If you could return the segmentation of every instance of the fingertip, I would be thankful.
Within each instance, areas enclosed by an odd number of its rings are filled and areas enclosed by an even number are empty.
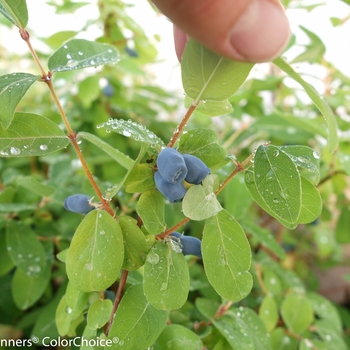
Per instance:
[[[187,42],[188,40],[187,35],[179,28],[175,25],[173,25],[174,40],[175,50],[178,59],[181,63],[183,53]]]

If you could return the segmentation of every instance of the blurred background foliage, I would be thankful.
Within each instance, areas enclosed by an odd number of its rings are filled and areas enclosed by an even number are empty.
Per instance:
[[[187,128],[207,127],[215,130],[223,147],[238,160],[243,160],[261,143],[271,141],[274,145],[297,144],[307,145],[321,153],[321,180],[318,187],[323,199],[322,215],[312,224],[300,225],[294,230],[288,230],[255,205],[244,184],[242,174],[236,177],[218,197],[225,207],[240,223],[254,223],[271,234],[283,249],[286,258],[278,260],[267,243],[257,236],[256,228],[246,230],[253,252],[252,273],[255,281],[252,293],[239,304],[258,311],[266,291],[280,299],[291,285],[302,285],[310,292],[317,291],[333,302],[341,317],[345,340],[350,347],[350,265],[350,144],[349,139],[350,79],[325,58],[326,48],[318,35],[303,27],[309,41],[291,63],[318,66],[323,73],[322,84],[325,98],[337,117],[340,139],[339,147],[334,154],[328,154],[325,148],[326,125],[315,106],[307,99],[298,86],[292,86],[277,67],[269,64],[262,79],[252,76],[230,100],[234,111],[219,117],[208,117],[196,111]],[[64,197],[76,193],[94,194],[70,146],[64,150],[41,157],[0,159],[0,336],[4,338],[29,337],[44,330],[54,338],[58,335],[53,321],[56,307],[64,291],[67,280],[64,265],[55,255],[68,247],[75,230],[82,218],[77,214],[65,211],[63,207]],[[91,132],[134,159],[138,156],[139,144],[125,137],[99,129],[98,125],[112,118],[130,119],[144,125],[167,143],[183,112],[183,96],[171,88],[158,85],[150,68],[157,60],[157,37],[148,38],[143,28],[127,14],[128,5],[120,0],[99,0],[96,7],[99,12],[97,19],[87,19],[82,31],[96,25],[102,31],[97,41],[114,45],[120,52],[120,62],[113,66],[54,74],[54,83],[73,130]],[[23,281],[14,286],[15,266],[6,249],[5,224],[10,219],[20,222],[38,236],[52,265],[51,274],[43,277],[41,291],[36,292],[37,298],[28,306],[23,303],[19,291],[27,288]],[[194,303],[198,296],[220,301],[219,297],[204,278],[201,264],[191,261],[191,290],[188,302],[179,310],[171,312],[170,321],[187,326],[202,336],[208,349],[212,349],[217,340],[215,332],[206,336],[206,327],[201,328],[201,317]],[[88,141],[82,140],[80,147],[99,186],[104,191],[122,180],[127,171]],[[45,85],[37,83],[28,91],[17,111],[31,112],[48,117],[63,127],[57,110]],[[26,72],[38,74],[29,53],[16,55],[0,44],[0,74],[4,75],[21,67]],[[43,33],[31,33],[33,37],[39,35],[44,46],[37,51],[43,63],[65,41],[78,35],[77,31],[62,31],[48,37]],[[113,200],[117,212],[136,216],[137,197],[121,189]],[[297,349],[297,340],[276,329],[272,331],[274,349]],[[48,2],[59,16],[76,11],[88,3],[66,0]],[[180,205],[166,205],[166,219],[169,228],[183,218]],[[323,4],[283,0],[284,6],[312,11]],[[191,222],[185,232],[200,238],[203,222]],[[334,26],[343,26],[350,16],[345,13],[343,18],[329,18]],[[217,174],[224,180],[231,168],[230,163]],[[34,179],[45,187],[32,186],[27,177]],[[298,37],[292,36],[290,47],[298,44]],[[1,16],[1,26],[9,26],[8,22]],[[131,272],[129,284],[134,280]],[[115,285],[109,289],[116,291]]]

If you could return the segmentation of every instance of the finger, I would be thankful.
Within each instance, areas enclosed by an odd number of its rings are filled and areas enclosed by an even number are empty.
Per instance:
[[[272,60],[282,51],[288,42],[290,35],[289,23],[283,9],[278,0],[157,0],[153,0],[160,10],[172,20],[175,25],[192,37],[210,49],[220,54],[231,58],[245,61],[260,62]],[[180,56],[183,49],[183,40],[177,44],[177,52]],[[175,40],[177,35],[175,30]]]

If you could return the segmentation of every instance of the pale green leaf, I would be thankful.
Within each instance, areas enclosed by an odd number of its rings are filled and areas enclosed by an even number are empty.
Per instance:
[[[139,199],[136,206],[136,211],[143,221],[143,223],[148,233],[153,234],[158,234],[166,229],[164,214],[164,199],[162,195],[159,191],[155,190],[151,190],[143,193]]]
[[[49,70],[52,72],[61,72],[86,68],[89,67],[96,67],[101,65],[118,63],[119,59],[119,54],[115,46],[96,42],[89,41],[84,39],[72,39],[63,45],[49,58],[48,63]]]
[[[66,268],[68,277],[73,286],[77,289],[84,292],[99,291],[106,289],[117,279],[121,267],[123,263],[124,255],[123,236],[119,225],[115,219],[110,216],[106,211],[94,210],[87,214],[77,229],[73,237],[66,259]]]
[[[213,175],[209,175],[203,180],[201,185],[195,185],[190,188],[186,193],[182,203],[182,210],[185,216],[189,217],[190,219],[198,221],[203,220],[215,215],[223,209],[217,198],[214,192],[215,178]]]
[[[94,329],[98,329],[104,326],[108,321],[110,317],[112,311],[113,305],[112,301],[108,299],[104,299],[106,300],[98,300],[93,303],[90,307],[88,311],[87,318],[87,324],[89,328]]]
[[[117,344],[113,343],[113,345],[107,349],[120,349],[122,345],[123,350],[144,350],[154,343],[166,325],[166,321],[168,316],[168,312],[154,308],[145,297],[142,286],[140,284],[129,287],[123,297],[115,315],[112,326],[108,335],[108,339],[118,338],[119,342]]]
[[[252,288],[253,280],[249,270],[251,262],[251,252],[249,244],[245,234],[243,230],[236,220],[226,211],[222,210],[216,215],[206,220],[203,233],[202,248],[203,261],[207,276],[209,281],[219,295],[228,300],[239,301],[249,294]]]
[[[338,219],[335,232],[335,237],[337,241],[338,242],[342,244],[350,242],[350,232],[349,228],[350,216],[350,210],[348,206],[344,206],[346,207],[343,207]]]
[[[0,112],[0,125],[2,129],[7,129],[11,123],[14,116],[15,110],[20,101],[23,97],[31,85],[41,77],[39,76],[26,73],[13,73],[1,76],[0,77],[0,105],[2,106]]]
[[[328,125],[328,148],[329,152],[333,152],[336,148],[338,144],[338,136],[336,119],[334,115],[332,110],[326,102],[320,95],[315,88],[304,80],[289,64],[279,57],[272,62],[287,74],[301,85],[324,117]]]
[[[144,268],[144,274],[143,287],[146,298],[155,308],[162,310],[171,310],[179,308],[186,302],[189,290],[190,280],[188,268],[186,260],[182,253],[177,251],[173,250],[173,245],[169,237],[162,242],[158,242],[153,246],[148,255]]]
[[[90,133],[86,132],[79,132],[78,137],[81,137],[94,144],[95,145],[107,154],[118,163],[126,169],[128,170],[132,168],[134,164],[134,161],[128,156],[123,153],[117,149],[114,148],[104,141],[98,137]]]
[[[64,148],[69,145],[69,140],[63,131],[53,122],[45,117],[34,114],[26,113],[16,113],[11,124],[7,130],[0,129],[0,157],[18,157],[39,156],[47,154],[58,150]]]
[[[335,329],[333,323],[329,320],[321,319],[323,320],[319,320],[315,321],[314,325],[316,329],[316,332],[321,338],[325,343],[326,345],[325,349],[330,350],[348,350],[349,348],[345,342],[342,333]]]
[[[28,22],[28,14],[26,2],[25,0],[0,0],[0,12],[15,25],[22,29],[26,27]]]
[[[279,315],[278,308],[277,304],[274,298],[270,296],[265,296],[260,306],[259,311],[259,315],[265,324],[267,331],[270,332],[275,328],[279,319]]]
[[[182,81],[186,94],[190,97],[195,100],[196,106],[200,100],[216,100],[221,101],[226,99],[234,94],[244,82],[247,79],[248,75],[254,64],[235,61],[225,58],[210,51],[203,46],[193,40],[189,40],[186,45],[182,58],[181,64],[182,72]]]
[[[232,104],[230,103],[228,99],[226,99],[221,101],[211,100],[201,100],[196,108],[196,112],[199,112],[209,116],[217,116],[231,113],[233,110]],[[192,99],[187,96],[185,98],[185,105],[188,109],[190,107],[192,100]]]
[[[147,164],[139,164],[133,168],[130,172],[126,178],[125,183],[125,191],[129,193],[136,193],[140,192],[140,193],[151,190],[155,189],[154,174],[153,170],[151,166]]]
[[[19,185],[25,188],[30,191],[35,193],[43,197],[48,197],[52,195],[55,191],[56,189],[53,187],[42,183],[33,178],[28,176],[29,177],[20,177],[17,181],[18,185]]]
[[[320,194],[317,188],[313,184],[303,177],[301,177],[302,189],[302,206],[299,218],[298,219],[298,223],[310,223],[316,220],[320,216],[322,209],[322,199]]]

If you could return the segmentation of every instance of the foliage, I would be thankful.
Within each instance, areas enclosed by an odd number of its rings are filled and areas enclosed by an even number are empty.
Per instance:
[[[341,350],[349,347],[350,312],[319,294],[315,271],[342,264],[341,246],[349,242],[349,204],[350,146],[347,137],[348,125],[338,106],[349,110],[348,78],[326,61],[324,44],[317,34],[303,27],[311,42],[292,62],[307,62],[322,66],[327,72],[323,96],[282,57],[270,63],[275,74],[269,74],[262,80],[253,77],[254,64],[236,62],[216,55],[192,40],[188,42],[181,64],[187,112],[179,124],[159,118],[159,114],[170,116],[179,114],[181,98],[153,84],[147,72],[147,65],[154,63],[157,53],[152,41],[127,13],[127,5],[122,1],[98,1],[99,16],[95,23],[87,20],[86,29],[97,24],[104,32],[94,41],[80,39],[76,32],[60,32],[43,39],[51,55],[34,49],[27,29],[28,13],[25,0],[0,0],[1,23],[16,25],[33,58],[27,72],[2,71],[0,78],[0,169],[1,173],[0,212],[0,335],[12,346],[21,344],[29,348],[45,346],[90,349],[238,349],[328,349]],[[180,181],[186,192],[182,202],[170,203],[157,189],[154,179],[158,154],[166,147],[175,147],[179,153],[194,156],[210,174],[197,185]],[[170,236],[174,231],[201,239],[201,254],[183,255],[180,233]],[[74,204],[74,213],[64,209],[65,199],[75,194],[84,194],[90,198],[87,212],[79,211],[79,204]],[[51,2],[57,13],[73,12],[88,3],[66,1],[61,5]],[[306,100],[286,80],[287,75],[300,85],[308,96]],[[272,96],[273,104],[267,107],[262,95]],[[5,50],[1,47],[0,56],[4,60]]]

